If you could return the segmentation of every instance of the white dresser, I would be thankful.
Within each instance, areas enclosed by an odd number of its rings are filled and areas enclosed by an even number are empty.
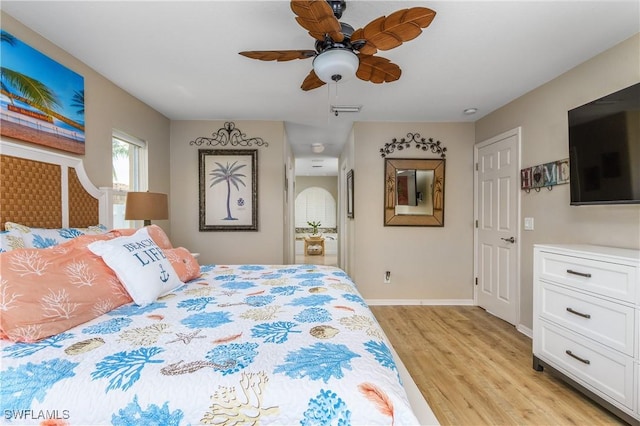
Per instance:
[[[533,367],[540,372],[546,366],[558,372],[572,384],[628,422],[640,425],[640,251],[599,246],[581,245],[534,245],[533,320]]]

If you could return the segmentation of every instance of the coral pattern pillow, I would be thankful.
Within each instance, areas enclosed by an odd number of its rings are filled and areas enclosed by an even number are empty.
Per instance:
[[[46,248],[60,244],[82,235],[97,235],[106,233],[109,230],[103,225],[91,226],[87,228],[60,228],[56,229],[38,228],[33,228],[23,225],[11,222],[5,222],[5,229],[12,231],[16,231],[22,234],[22,237],[27,248]]]
[[[148,227],[140,229],[130,236],[125,236],[105,241],[97,241],[88,245],[89,250],[102,257],[104,261],[116,274],[135,303],[142,306],[152,303],[159,297],[183,285],[171,264],[162,250],[150,236]]]
[[[187,282],[200,277],[200,266],[197,260],[190,252],[190,251],[183,247],[169,249],[163,250],[167,258],[171,263],[181,282]]]
[[[21,232],[11,229],[12,230],[0,231],[0,252],[4,252],[19,248],[24,248],[25,246],[24,240]]]
[[[131,299],[111,269],[107,267],[100,258],[87,249],[87,245],[98,240],[108,240],[117,237],[116,233],[81,236],[70,241],[47,249],[24,248],[0,253],[0,293],[3,297],[2,312],[0,316],[0,337],[16,341],[33,342],[60,333],[99,316],[126,303],[131,303]]]

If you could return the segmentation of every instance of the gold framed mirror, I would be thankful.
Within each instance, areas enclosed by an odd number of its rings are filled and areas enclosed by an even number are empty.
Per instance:
[[[385,193],[384,208],[384,226],[444,226],[445,164],[445,159],[393,159],[385,158],[385,175],[384,189]]]

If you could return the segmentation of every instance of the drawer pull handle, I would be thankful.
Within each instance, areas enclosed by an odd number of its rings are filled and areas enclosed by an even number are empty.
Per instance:
[[[568,269],[566,272],[569,274],[577,275],[583,277],[587,278],[591,278],[592,275],[590,273],[586,273],[575,271]]]
[[[589,314],[582,313],[573,309],[569,307],[567,307],[566,310],[567,311],[578,316],[589,319],[591,318],[591,315]]]
[[[570,350],[566,350],[565,353],[575,359],[585,364],[589,365],[590,363],[590,361],[588,360],[575,355]]]

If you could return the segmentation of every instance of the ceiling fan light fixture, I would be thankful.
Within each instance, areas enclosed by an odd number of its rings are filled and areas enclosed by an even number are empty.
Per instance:
[[[359,60],[355,53],[351,50],[334,48],[324,51],[314,58],[313,67],[315,73],[319,79],[326,83],[345,81],[354,77],[359,65]]]

